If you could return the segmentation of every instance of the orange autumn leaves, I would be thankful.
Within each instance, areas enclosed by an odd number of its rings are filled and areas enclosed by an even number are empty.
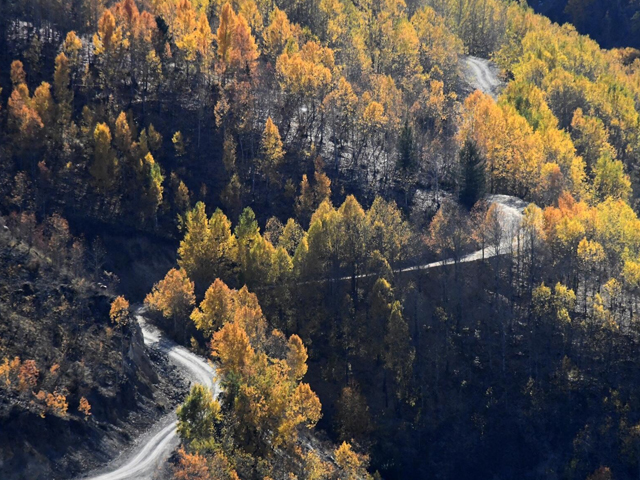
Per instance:
[[[69,405],[66,390],[56,388],[52,393],[42,388],[49,388],[59,374],[59,365],[55,364],[42,375],[34,360],[22,360],[17,356],[12,359],[4,358],[0,364],[0,391],[7,395],[13,394],[26,398],[31,397],[29,404],[31,410],[43,418],[49,414],[66,419]],[[78,410],[86,420],[91,414],[91,406],[86,397],[82,396],[79,401]]]
[[[296,350],[302,344],[294,334],[285,345],[289,353],[285,359],[271,357],[251,345],[248,335],[238,323],[232,321],[214,334],[212,341],[213,356],[219,359],[223,385],[234,388],[233,409],[239,420],[239,428],[252,447],[259,446],[264,449],[270,445],[274,447],[293,444],[297,438],[297,425],[304,425],[309,428],[314,426],[321,417],[321,403],[308,384],[299,382],[299,375],[305,371],[306,350]],[[274,331],[273,335],[282,341],[282,334]]]
[[[218,399],[213,399],[210,392],[199,386],[195,387],[178,413],[180,421],[178,428],[191,453],[182,452],[177,474],[186,476],[188,472],[200,474],[210,470],[212,464],[224,463],[238,453],[226,450],[228,442],[223,437],[229,434],[235,444],[249,455],[270,457],[276,447],[293,449],[296,444],[300,427],[313,428],[321,416],[321,403],[309,385],[301,381],[307,370],[307,351],[299,337],[293,334],[288,340],[278,329],[267,334],[267,324],[255,294],[250,293],[245,286],[240,291],[230,288],[217,278],[207,291],[202,302],[190,315],[196,326],[207,338],[211,338],[211,354],[216,361],[223,391]],[[226,469],[229,475],[233,478],[233,470]],[[201,423],[204,417],[208,419],[206,424]]]
[[[299,337],[293,334],[287,341],[283,334],[276,330],[267,334],[267,324],[255,294],[249,292],[246,286],[239,290],[231,289],[221,279],[216,279],[207,290],[201,303],[191,312],[191,320],[206,339],[211,339],[212,356],[218,360],[223,384],[230,382],[239,382],[233,390],[238,396],[234,404],[243,406],[235,413],[243,417],[242,425],[251,425],[264,435],[275,435],[271,440],[277,444],[293,441],[297,427],[300,423],[311,427],[319,420],[321,407],[318,399],[307,384],[299,383],[306,372],[307,351]],[[183,269],[173,269],[156,285],[144,301],[151,309],[162,313],[165,318],[177,318],[183,322],[194,302],[193,285]],[[112,306],[113,317],[118,319],[125,310],[120,296]],[[285,353],[276,357],[271,350]]]
[[[34,360],[25,360],[23,363],[18,356],[13,359],[5,358],[0,365],[0,385],[6,389],[13,389],[21,392],[25,392],[36,386],[39,374],[39,371]]]
[[[217,278],[207,290],[201,303],[191,312],[191,318],[195,325],[211,343],[212,356],[220,363],[218,369],[225,392],[221,400],[229,406],[222,411],[236,419],[231,423],[236,430],[233,435],[249,451],[267,451],[273,447],[294,445],[297,439],[299,426],[313,427],[321,417],[321,403],[308,384],[300,382],[307,370],[307,351],[298,335],[292,335],[288,340],[277,329],[267,334],[267,324],[255,294],[250,293],[246,287],[239,290],[232,289]],[[186,275],[185,270],[173,269],[156,285],[145,301],[150,307],[163,313],[167,317],[178,316],[185,317],[193,300],[193,284]],[[197,445],[207,445],[207,439],[199,439]]]

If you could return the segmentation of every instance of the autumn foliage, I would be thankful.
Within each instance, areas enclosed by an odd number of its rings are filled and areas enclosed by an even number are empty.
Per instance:
[[[202,386],[194,388],[178,414],[183,445],[174,474],[179,478],[367,478],[368,461],[387,478],[514,478],[537,474],[572,479],[630,477],[639,471],[640,396],[636,383],[640,281],[640,134],[640,54],[632,48],[606,49],[577,31],[592,32],[609,41],[639,32],[640,23],[635,2],[592,0],[530,2],[576,24],[555,24],[523,3],[492,0],[357,1],[339,0],[188,0],[48,2],[25,0],[3,3],[0,19],[0,206],[8,218],[1,232],[0,357],[1,423],[23,410],[71,422],[75,415],[91,422],[100,414],[103,395],[126,395],[138,373],[126,357],[134,328],[130,302],[144,288],[147,315],[180,342],[212,355],[224,389],[218,398]],[[330,439],[347,442],[333,449],[332,461],[305,446],[305,435],[322,417]],[[162,278],[151,266],[178,242],[177,265]],[[489,89],[473,66],[490,68]],[[486,195],[511,195],[521,200],[501,198],[502,208]],[[109,303],[97,319],[87,313]],[[104,268],[117,267],[122,283]],[[109,237],[109,257],[99,239]]]

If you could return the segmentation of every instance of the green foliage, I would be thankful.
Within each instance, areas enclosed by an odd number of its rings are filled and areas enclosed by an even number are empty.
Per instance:
[[[461,187],[459,195],[460,202],[469,209],[473,207],[485,194],[486,176],[484,165],[484,161],[472,140],[466,140],[459,154],[461,173]]]
[[[177,410],[178,424],[177,429],[178,433],[183,440],[191,445],[196,451],[212,451],[215,447],[217,434],[216,429],[222,420],[222,416],[220,404],[213,398],[211,390],[204,386],[200,385],[194,385],[184,402]]]
[[[314,453],[299,451],[298,430],[319,420],[319,400],[301,379],[308,377],[337,415],[326,422],[343,441],[352,435],[390,477],[508,478],[538,473],[580,479],[613,471],[618,478],[637,468],[638,395],[630,373],[636,365],[640,228],[634,209],[639,189],[639,65],[634,50],[606,51],[568,25],[555,25],[519,2],[452,0],[357,2],[334,0],[208,2],[199,0],[110,3],[79,1],[70,6],[45,5],[52,36],[36,35],[23,43],[14,23],[42,25],[42,4],[30,0],[8,3],[0,16],[3,49],[26,63],[2,56],[0,67],[11,81],[0,140],[1,207],[14,214],[28,253],[35,247],[46,257],[31,273],[50,265],[77,279],[83,263],[82,246],[56,211],[73,212],[71,230],[137,236],[141,230],[170,242],[181,234],[177,268],[157,284],[146,303],[199,341],[212,340],[225,387],[220,406],[204,391],[194,390],[180,415],[186,450],[180,457],[183,474],[283,478],[294,472],[300,478],[366,478],[366,460],[346,443],[333,455],[344,471],[337,473]],[[84,326],[70,322],[91,302],[62,288],[33,302],[28,288],[11,293],[5,302],[26,318],[43,311],[51,342],[76,352]],[[477,91],[465,97],[458,63],[463,52],[497,60],[508,82],[499,100]],[[566,13],[583,29],[611,25],[613,11],[629,13],[617,21],[627,33],[636,22],[631,3],[569,1]],[[479,202],[485,192],[515,194],[531,202],[520,230],[506,231],[502,209]],[[84,396],[67,403],[43,368],[35,383],[51,381],[33,401],[66,415]],[[104,372],[90,344],[67,375],[79,384]],[[113,312],[121,351],[125,350],[130,318],[119,308]],[[97,337],[119,366],[105,371],[129,376],[105,329]],[[11,359],[36,357],[12,350],[1,365],[13,385],[21,385]],[[0,346],[11,351],[16,335],[36,330],[20,326],[2,331]],[[31,409],[25,391],[11,387],[11,404]],[[424,271],[407,269],[447,258],[454,262]],[[104,264],[96,250],[93,268],[98,279]],[[457,187],[466,212],[450,199]],[[466,261],[477,247],[485,261]],[[126,290],[134,277],[126,270],[122,288]],[[278,466],[285,450],[295,461]],[[226,208],[207,216],[220,199]],[[23,385],[34,383],[30,365]],[[586,15],[588,5],[603,15]],[[50,215],[43,228],[35,220]]]
[[[594,180],[593,184],[597,195],[602,201],[608,198],[627,200],[631,190],[631,183],[624,171],[624,167],[621,161],[612,159],[610,155],[605,152],[598,160],[594,168]]]

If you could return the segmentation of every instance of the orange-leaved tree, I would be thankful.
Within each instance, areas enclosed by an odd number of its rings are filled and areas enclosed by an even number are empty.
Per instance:
[[[195,302],[194,288],[194,284],[189,278],[185,270],[173,268],[169,271],[163,279],[154,285],[152,292],[147,295],[145,299],[145,303],[152,311],[159,312],[167,320],[172,321],[174,335],[177,335],[180,323],[184,341],[186,335],[187,321],[189,313]]]
[[[256,297],[244,289],[239,292],[228,290],[218,282],[214,290],[226,296],[235,295],[235,299],[224,298],[216,304],[216,310],[220,315],[219,321],[227,320],[213,336],[211,344],[213,356],[219,361],[219,371],[225,391],[222,395],[223,410],[237,419],[231,422],[234,438],[245,451],[252,454],[269,455],[274,446],[290,447],[296,442],[298,426],[313,427],[321,415],[321,404],[308,385],[299,382],[306,372],[307,352],[299,337],[293,335],[287,343],[282,334],[275,330],[269,341],[256,335],[250,336],[246,329],[264,321]],[[274,357],[276,351],[284,352],[284,358]],[[229,315],[235,308],[235,315]]]

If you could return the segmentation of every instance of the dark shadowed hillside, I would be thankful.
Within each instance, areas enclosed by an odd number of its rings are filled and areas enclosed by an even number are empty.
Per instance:
[[[0,375],[0,476],[7,479],[32,478],[67,478],[116,455],[129,438],[145,427],[172,403],[158,390],[159,378],[143,347],[141,334],[135,322],[119,328],[110,321],[110,306],[114,297],[90,278],[79,257],[73,257],[72,242],[61,219],[51,219],[50,227],[31,225],[28,230],[15,216],[1,221],[3,229],[0,233]],[[142,410],[148,418],[139,417]]]
[[[640,5],[631,1],[584,0],[520,2],[501,0],[0,0],[0,211],[5,225],[0,234],[0,477],[132,479],[142,477],[184,480],[429,478],[601,480],[637,478],[640,473],[639,297],[640,293],[640,79]]]

